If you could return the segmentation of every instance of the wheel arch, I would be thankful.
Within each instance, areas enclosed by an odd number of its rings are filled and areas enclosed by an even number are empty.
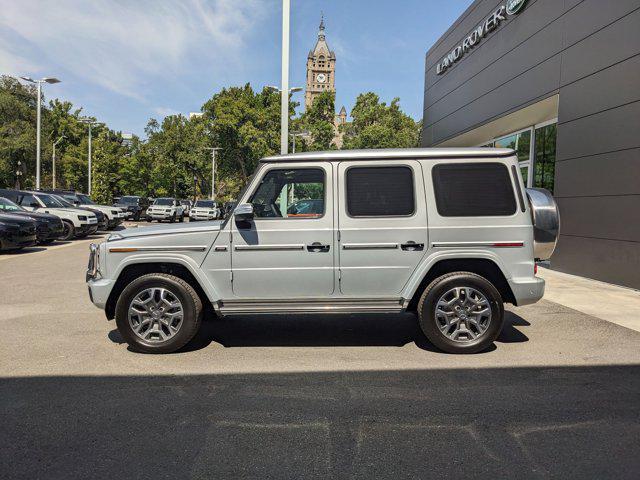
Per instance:
[[[422,273],[414,282],[414,287],[406,298],[410,298],[407,310],[415,311],[421,295],[424,290],[432,281],[441,276],[450,273],[461,271],[474,273],[483,277],[493,284],[500,293],[504,303],[516,304],[515,296],[500,266],[493,259],[474,256],[461,258],[460,257],[439,259],[434,261],[431,266],[427,267],[426,272]]]
[[[152,273],[161,273],[173,275],[189,283],[194,289],[202,302],[205,313],[212,309],[212,303],[209,295],[198,279],[191,271],[188,267],[181,263],[173,261],[161,261],[155,262],[130,263],[121,270],[105,304],[105,313],[108,319],[113,319],[115,316],[115,310],[117,301],[124,288],[132,281],[140,276]]]

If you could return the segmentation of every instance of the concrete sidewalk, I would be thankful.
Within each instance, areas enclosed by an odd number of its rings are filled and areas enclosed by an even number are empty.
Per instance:
[[[540,268],[538,275],[546,281],[545,299],[572,309],[615,324],[640,332],[640,291],[555,271],[545,268]]]

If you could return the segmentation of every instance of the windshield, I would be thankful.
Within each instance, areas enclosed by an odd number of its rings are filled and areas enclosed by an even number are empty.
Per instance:
[[[79,201],[79,198],[72,194],[64,194],[60,196],[57,197],[63,197],[61,198],[71,203],[78,201]]]
[[[130,197],[126,196],[121,198],[120,199],[118,203],[130,205],[137,205],[139,200],[139,197]]]
[[[208,208],[215,208],[215,202],[211,200],[198,200],[195,205],[195,207]]]
[[[25,211],[24,209],[6,198],[0,197],[0,210],[5,211]]]
[[[46,207],[53,208],[63,208],[69,206],[74,206],[72,205],[66,205],[61,201],[55,198],[54,196],[46,194],[38,194],[37,197],[44,203]]]
[[[170,198],[160,198],[155,200],[154,205],[167,206],[172,206],[174,203],[174,199]]]
[[[66,207],[70,207],[75,208],[75,205],[70,201],[58,195],[53,195],[51,196],[63,206]]]
[[[191,204],[191,202],[187,200],[181,200],[180,203],[182,205],[187,206]]]
[[[95,202],[93,202],[89,196],[82,194],[76,194],[82,204],[95,204]]]

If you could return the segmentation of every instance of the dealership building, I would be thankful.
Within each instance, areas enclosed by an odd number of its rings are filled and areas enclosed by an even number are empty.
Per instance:
[[[523,176],[528,186],[547,188],[553,192],[561,212],[561,236],[550,265],[553,269],[640,289],[640,0],[476,0],[433,46],[426,55],[423,146],[485,146],[510,147],[517,151]]]

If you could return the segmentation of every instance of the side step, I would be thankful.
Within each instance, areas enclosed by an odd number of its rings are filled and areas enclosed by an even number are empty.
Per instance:
[[[216,311],[222,315],[255,314],[320,313],[399,313],[404,311],[408,302],[401,298],[365,299],[344,299],[323,299],[251,300],[230,300],[220,301],[213,305]]]

